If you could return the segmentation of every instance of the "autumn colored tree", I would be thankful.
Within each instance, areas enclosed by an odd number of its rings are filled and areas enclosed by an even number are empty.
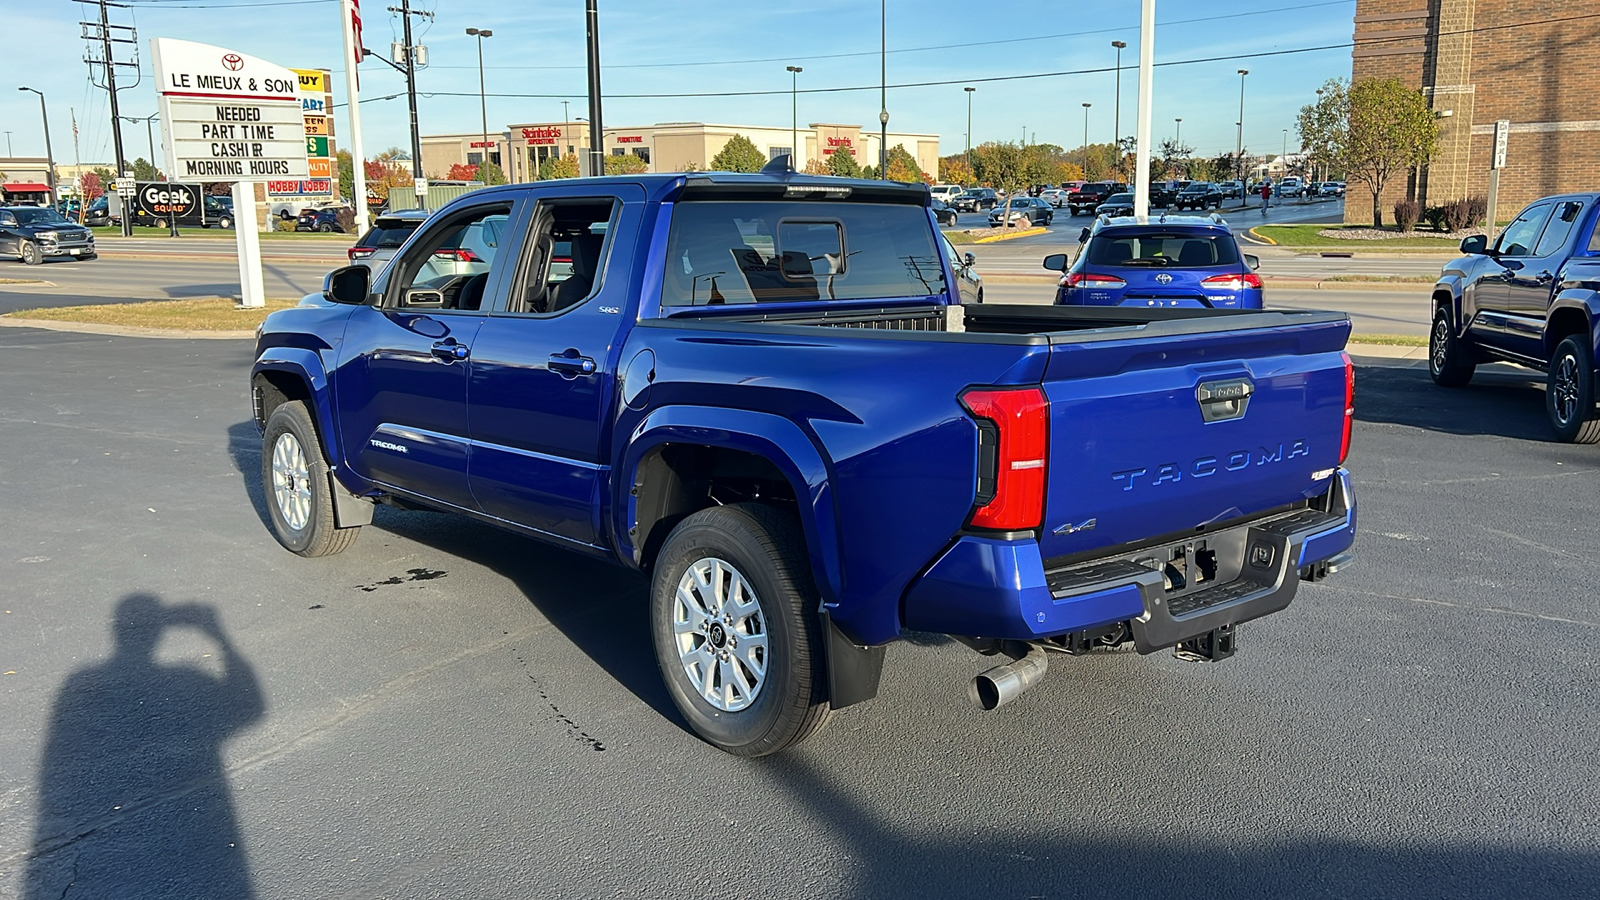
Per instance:
[[[469,163],[467,164],[453,164],[447,172],[444,180],[457,181],[478,181],[479,165]]]
[[[608,156],[605,161],[605,175],[619,175],[642,174],[649,170],[648,163],[639,157],[632,154]]]
[[[87,172],[80,176],[79,181],[85,204],[92,202],[105,192],[100,176],[93,172]]]
[[[887,168],[888,180],[900,182],[916,183],[925,181],[924,174],[914,157],[901,145],[896,145],[889,150],[887,157]]]
[[[976,175],[963,156],[950,156],[939,159],[939,179],[941,183],[964,185],[976,185]]]
[[[812,157],[801,171],[805,174],[812,175],[826,175],[833,174],[829,171],[827,158],[822,158]]]
[[[768,162],[764,155],[746,136],[735,134],[711,160],[710,168],[715,171],[724,171],[754,173],[759,171]]]
[[[563,156],[548,158],[539,166],[538,175],[539,180],[547,180],[569,178],[575,178],[579,176],[579,165],[576,153]]]

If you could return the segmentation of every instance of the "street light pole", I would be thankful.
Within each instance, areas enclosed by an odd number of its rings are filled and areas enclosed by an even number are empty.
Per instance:
[[[966,161],[969,171],[971,168],[971,147],[972,125],[972,101],[975,88],[969,86],[963,88],[968,100],[967,106]]]
[[[790,162],[791,172],[797,171],[798,148],[797,137],[797,75],[803,71],[803,67],[790,65],[786,67],[791,74],[792,81],[791,86],[792,115],[791,126],[791,145]]]
[[[40,99],[47,154],[47,183],[50,192],[51,206],[55,207],[59,201],[48,122],[48,116],[44,92],[26,87],[20,87],[18,90],[36,93]],[[9,153],[9,138],[10,132],[7,132],[8,140],[8,155]]]
[[[887,125],[889,118],[886,103],[886,0],[881,0],[880,7],[881,22],[880,43],[880,140],[880,161],[879,172],[880,180],[887,180]]]
[[[1114,113],[1114,135],[1113,146],[1117,162],[1117,173],[1121,173],[1120,132],[1120,61],[1121,51],[1127,46],[1125,41],[1116,40],[1111,42],[1112,46],[1116,49],[1116,67]]]
[[[478,172],[481,180],[489,158],[489,143],[487,137],[486,95],[484,73],[482,39],[492,37],[493,33],[492,29],[481,29],[470,27],[465,30],[466,35],[477,37],[477,42],[480,82],[480,104],[482,135],[482,159]]]
[[[1242,150],[1242,129],[1244,106],[1245,77],[1250,73],[1244,69],[1238,69],[1241,80],[1239,117],[1236,150],[1236,177],[1244,184],[1242,169],[1243,165]]]
[[[1182,153],[1181,132],[1181,126],[1182,118],[1179,117],[1175,119],[1175,135],[1174,142],[1176,151],[1181,154]],[[1183,167],[1183,177],[1187,179],[1188,171],[1188,166],[1186,161]]]
[[[1082,105],[1085,111],[1083,149],[1082,155],[1083,159],[1083,175],[1086,182],[1089,178],[1088,171],[1088,129],[1090,102],[1083,102]]]

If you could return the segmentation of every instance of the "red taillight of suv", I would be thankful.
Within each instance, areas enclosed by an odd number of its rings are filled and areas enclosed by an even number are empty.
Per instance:
[[[1247,288],[1260,289],[1264,286],[1261,279],[1254,271],[1244,273],[1229,273],[1208,277],[1202,281],[1202,286],[1222,290],[1238,290]]]
[[[1068,273],[1062,281],[1062,286],[1070,288],[1090,288],[1109,289],[1125,287],[1126,281],[1115,276],[1081,271]]]
[[[1043,519],[1048,452],[1049,406],[1041,388],[1031,387],[1007,389],[976,389],[965,392],[959,399],[979,425],[978,471],[975,507],[967,522],[973,527],[1009,531],[1023,531],[1039,527]]]
[[[1347,352],[1341,352],[1345,369],[1345,399],[1341,446],[1338,462],[1342,465],[1346,459],[1351,445],[1353,426],[1355,375],[1352,359]]]
[[[454,260],[454,261],[467,263],[482,262],[481,258],[469,250],[463,249],[442,249],[434,252],[433,256],[438,259]]]
[[[348,258],[352,261],[371,257],[375,252],[376,248],[362,247],[350,247],[347,252]]]

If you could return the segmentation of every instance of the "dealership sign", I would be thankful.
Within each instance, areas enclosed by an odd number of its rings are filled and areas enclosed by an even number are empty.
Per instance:
[[[152,47],[167,171],[178,177],[219,181],[248,182],[307,177],[307,165],[304,126],[296,75],[292,71],[260,59],[215,46],[167,38],[155,38]]]

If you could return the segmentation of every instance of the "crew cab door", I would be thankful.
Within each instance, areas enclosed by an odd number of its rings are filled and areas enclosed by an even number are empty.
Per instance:
[[[603,188],[572,186],[539,191],[530,211],[517,267],[508,274],[508,289],[484,323],[474,344],[470,386],[472,452],[471,491],[486,514],[580,544],[600,544],[609,428],[614,413],[614,379],[624,314],[635,308],[628,302],[645,191],[637,185],[608,185]],[[556,247],[570,247],[570,264],[557,257]]]
[[[1470,326],[1474,338],[1490,346],[1531,359],[1542,359],[1542,313],[1537,323],[1513,313],[1510,287],[1514,275],[1525,268],[1553,211],[1554,204],[1542,200],[1523,210],[1498,237],[1487,259],[1477,267],[1469,288],[1476,310]]]
[[[1520,268],[1508,271],[1507,302],[1508,314],[1524,321],[1518,323],[1542,334],[1558,273],[1568,257],[1568,241],[1581,216],[1584,204],[1577,200],[1556,201],[1551,215],[1530,254],[1522,259]]]
[[[364,479],[427,499],[467,510],[478,509],[469,489],[468,377],[476,338],[485,318],[484,299],[496,296],[511,267],[499,254],[499,237],[519,213],[519,202],[500,193],[496,198],[451,211],[424,224],[377,279],[369,305],[355,309],[348,323],[334,385],[345,464]]]
[[[14,214],[4,211],[0,211],[0,256],[13,257],[19,255],[19,246],[18,235],[20,226]]]

